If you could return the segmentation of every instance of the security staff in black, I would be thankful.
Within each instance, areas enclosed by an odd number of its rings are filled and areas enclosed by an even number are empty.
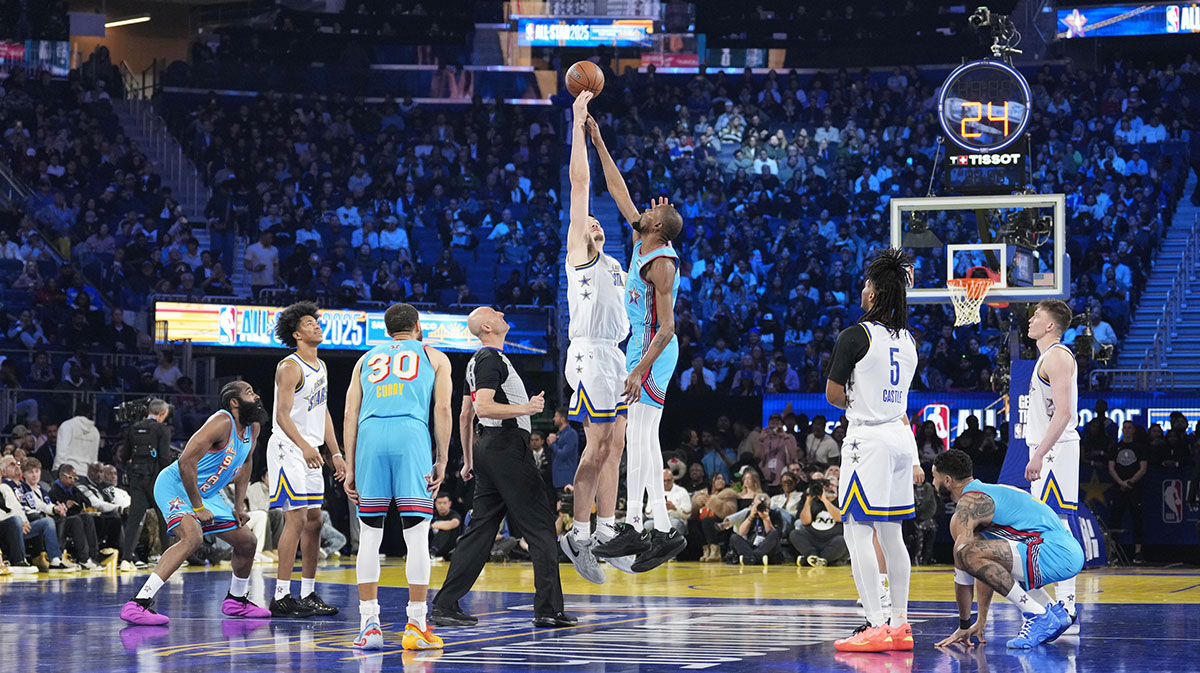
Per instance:
[[[145,513],[149,509],[153,508],[157,511],[153,492],[155,481],[160,471],[172,463],[174,458],[170,449],[171,428],[164,424],[170,413],[169,405],[161,399],[152,399],[148,404],[148,417],[129,425],[120,452],[120,458],[125,462],[131,504],[125,525],[124,542],[127,549],[122,550],[122,557],[132,559],[140,537]],[[166,535],[166,526],[160,514],[159,534],[163,550],[169,545]]]
[[[470,590],[488,560],[500,524],[505,517],[521,532],[529,547],[534,573],[534,626],[557,627],[574,625],[578,620],[564,613],[554,519],[530,446],[530,416],[544,410],[544,392],[529,399],[522,380],[502,351],[509,327],[500,312],[482,306],[468,316],[468,327],[484,346],[468,362],[459,429],[465,463],[460,473],[464,480],[476,478],[470,523],[459,541],[442,588],[433,601],[432,623],[442,626],[467,626],[476,624],[478,619],[462,611],[458,601]]]

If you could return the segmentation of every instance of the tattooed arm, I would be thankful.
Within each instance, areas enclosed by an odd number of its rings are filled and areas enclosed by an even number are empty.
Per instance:
[[[1013,558],[1007,541],[985,539],[977,532],[991,523],[995,510],[995,505],[991,498],[979,492],[971,492],[963,495],[958,503],[950,524],[951,533],[954,538],[954,555],[956,568],[963,570],[984,583],[992,590],[1006,596],[1015,584],[1012,576]]]

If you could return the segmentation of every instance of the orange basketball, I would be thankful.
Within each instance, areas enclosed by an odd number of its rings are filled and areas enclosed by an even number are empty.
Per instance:
[[[565,77],[567,90],[573,96],[578,96],[582,91],[587,90],[592,92],[594,96],[598,96],[604,87],[605,80],[603,72],[599,66],[590,61],[579,61],[572,65],[568,70]]]

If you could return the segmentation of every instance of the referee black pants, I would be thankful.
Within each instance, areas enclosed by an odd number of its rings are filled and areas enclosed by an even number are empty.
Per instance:
[[[548,616],[563,611],[563,599],[558,566],[558,548],[552,514],[541,477],[535,465],[529,444],[529,434],[519,429],[485,428],[474,447],[474,477],[476,482],[470,521],[456,547],[446,579],[433,601],[435,607],[457,610],[459,600],[471,589],[487,561],[502,521],[506,515],[527,541],[533,565],[535,590],[534,607],[536,616]]]

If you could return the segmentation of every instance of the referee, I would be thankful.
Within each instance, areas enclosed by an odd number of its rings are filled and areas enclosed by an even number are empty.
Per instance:
[[[468,316],[468,328],[483,344],[468,363],[460,425],[464,462],[461,474],[464,479],[477,478],[469,525],[459,541],[442,588],[433,601],[432,623],[441,626],[471,626],[479,620],[461,610],[458,601],[470,590],[488,560],[498,529],[506,515],[528,544],[534,570],[535,592],[533,625],[541,627],[573,626],[578,619],[565,614],[558,568],[558,555],[553,516],[530,446],[530,415],[543,411],[544,392],[530,399],[519,375],[502,351],[509,328],[503,313],[481,306]],[[477,414],[478,426],[472,427]]]

